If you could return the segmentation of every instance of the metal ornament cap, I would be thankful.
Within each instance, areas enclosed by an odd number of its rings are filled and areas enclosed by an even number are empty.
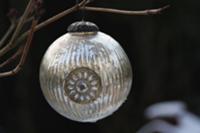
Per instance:
[[[98,32],[99,31],[99,27],[95,24],[91,22],[85,21],[77,21],[79,22],[75,22],[71,24],[68,28],[68,32],[70,33],[85,32]]]
[[[95,25],[88,22],[84,22],[80,21],[73,24],[68,28],[69,32],[60,37],[52,43],[46,52],[42,60],[40,68],[40,83],[44,96],[53,109],[54,109],[60,114],[69,119],[80,122],[95,122],[110,115],[118,109],[126,99],[130,91],[132,82],[132,70],[131,65],[127,56],[119,43],[110,36],[102,32],[98,31]],[[87,34],[89,33],[96,33],[94,34]]]

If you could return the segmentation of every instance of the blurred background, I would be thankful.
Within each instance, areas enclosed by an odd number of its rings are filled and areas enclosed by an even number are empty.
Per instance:
[[[167,4],[171,4],[171,8],[165,11],[161,15],[149,16],[126,16],[113,14],[86,12],[85,19],[96,23],[100,28],[100,30],[114,37],[119,42],[126,52],[130,60],[134,70],[134,78],[131,92],[127,100],[119,110],[109,117],[92,124],[74,122],[63,117],[54,111],[48,104],[44,98],[39,83],[39,70],[40,62],[44,53],[50,44],[57,38],[66,32],[68,25],[77,20],[81,20],[81,12],[73,13],[37,32],[34,38],[32,47],[25,65],[21,73],[13,77],[0,79],[0,133],[42,133],[69,132],[78,133],[82,132],[109,133],[134,133],[146,123],[144,116],[144,110],[151,104],[163,101],[179,100],[185,102],[192,113],[200,116],[200,51],[200,39],[199,35],[200,25],[200,19],[199,14],[200,4],[200,0],[194,0],[190,1],[186,0],[131,0],[94,0],[92,5],[102,7],[108,7],[131,10],[139,10],[162,7]],[[6,15],[10,8],[16,8],[20,14],[23,12],[28,0],[0,0],[0,36],[1,38],[9,26],[9,20]],[[40,21],[44,20],[70,7],[75,4],[75,0],[44,0],[44,7],[46,11]]]

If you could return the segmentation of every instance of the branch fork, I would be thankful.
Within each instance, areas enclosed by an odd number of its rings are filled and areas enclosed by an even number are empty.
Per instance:
[[[137,11],[122,10],[109,8],[95,7],[87,6],[88,4],[92,2],[92,0],[83,0],[77,4],[70,8],[46,20],[38,24],[39,19],[42,14],[44,11],[42,8],[42,0],[29,0],[29,1],[25,10],[22,16],[18,19],[16,19],[17,13],[15,10],[11,10],[9,14],[9,16],[11,23],[10,27],[3,37],[0,41],[0,57],[4,56],[5,55],[11,50],[17,47],[19,47],[19,49],[9,58],[2,63],[0,64],[0,68],[7,67],[5,66],[9,64],[15,60],[21,55],[20,60],[17,66],[13,69],[7,72],[0,72],[0,78],[12,76],[17,74],[22,68],[24,64],[28,54],[34,34],[35,32],[56,21],[57,21],[62,18],[73,12],[80,10],[109,13],[134,16],[135,15],[156,15],[162,13],[162,11],[167,9],[170,6],[168,5],[157,9],[153,9]],[[21,34],[20,32],[25,24],[30,22],[31,20],[32,22],[31,26],[29,30]],[[27,38],[26,44],[25,45],[21,44],[22,41]],[[6,40],[7,40],[9,39],[8,43],[6,45]]]

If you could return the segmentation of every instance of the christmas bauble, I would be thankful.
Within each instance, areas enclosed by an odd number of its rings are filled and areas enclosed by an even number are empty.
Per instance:
[[[132,69],[128,58],[124,51],[121,47],[118,42],[108,35],[99,31],[97,26],[94,23],[82,21],[80,22],[76,22],[70,25],[67,33],[62,36],[55,41],[50,46],[46,52],[41,63],[40,70],[40,83],[44,95],[49,104],[60,114],[72,120],[83,122],[94,122],[110,115],[119,108],[126,99],[130,91],[132,80]]]

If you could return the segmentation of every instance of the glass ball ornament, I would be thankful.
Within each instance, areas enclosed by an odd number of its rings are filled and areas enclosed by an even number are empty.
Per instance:
[[[60,37],[50,45],[42,60],[40,68],[40,82],[43,93],[46,99],[53,109],[55,109],[58,113],[71,120],[82,122],[95,122],[110,115],[118,109],[126,99],[130,91],[132,82],[132,69],[128,58],[124,51],[117,41],[105,33],[99,31],[99,28],[95,24],[90,22],[81,21],[71,24],[68,28],[68,33],[67,33]]]

